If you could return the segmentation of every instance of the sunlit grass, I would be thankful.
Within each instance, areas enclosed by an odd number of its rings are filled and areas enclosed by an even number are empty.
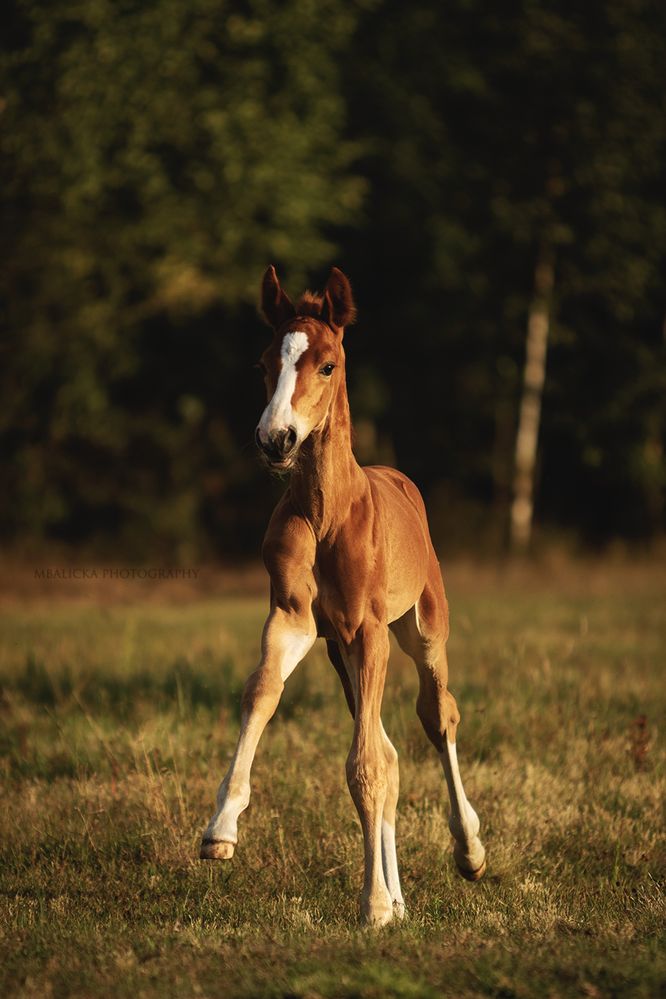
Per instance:
[[[464,714],[458,742],[467,791],[480,816],[490,864],[485,882],[471,886],[456,876],[452,862],[441,771],[415,717],[415,670],[396,652],[385,696],[384,723],[400,753],[402,786],[397,843],[409,916],[404,924],[371,934],[356,923],[362,860],[360,831],[343,776],[351,726],[336,675],[318,646],[290,680],[278,714],[267,730],[255,763],[252,804],[241,820],[241,840],[231,865],[202,864],[196,859],[198,844],[237,733],[239,691],[258,654],[264,601],[246,598],[128,606],[59,602],[15,607],[0,618],[0,772],[4,792],[0,823],[0,986],[3,995],[478,996],[656,996],[665,985],[663,880],[666,858],[663,816],[666,621],[662,573],[647,570],[627,588],[618,568],[603,587],[587,588],[578,576],[503,580],[463,574],[452,582],[451,684]]]

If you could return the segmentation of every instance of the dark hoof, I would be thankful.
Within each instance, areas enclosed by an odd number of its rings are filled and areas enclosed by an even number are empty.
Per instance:
[[[485,859],[484,860],[480,867],[473,871],[457,865],[458,871],[462,877],[471,882],[479,881],[483,877],[486,872],[486,867],[487,867]]]

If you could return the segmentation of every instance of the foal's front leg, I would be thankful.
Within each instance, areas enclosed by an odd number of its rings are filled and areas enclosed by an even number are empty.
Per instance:
[[[274,606],[265,624],[262,641],[262,658],[259,666],[247,680],[242,697],[240,734],[230,766],[217,794],[217,809],[203,836],[200,853],[201,859],[230,859],[233,855],[237,837],[237,823],[240,813],[248,806],[250,797],[250,773],[258,743],[266,725],[276,710],[284,687],[284,682],[313,645],[316,637],[315,623],[309,605],[299,613]]]
[[[387,769],[388,784],[382,819],[382,862],[385,880],[393,905],[394,915],[401,920],[405,914],[405,905],[400,883],[396,846],[396,813],[399,794],[399,775],[398,754],[382,726],[382,732]]]
[[[405,913],[405,906],[401,888],[398,867],[395,836],[396,812],[399,793],[399,775],[398,754],[385,731],[380,720],[381,731],[387,768],[387,791],[383,809],[381,843],[382,857],[382,864],[385,882],[393,903],[394,915],[402,919]],[[353,683],[354,669],[350,662],[348,667],[337,642],[330,639],[327,643],[329,657],[340,677],[349,709],[354,719],[356,713],[354,687]]]
[[[388,632],[386,625],[363,626],[344,652],[353,669],[356,707],[353,739],[346,766],[348,785],[360,818],[364,840],[365,871],[361,900],[361,917],[373,926],[381,926],[389,922],[394,914],[393,900],[387,887],[382,856],[382,821],[389,788],[389,776],[384,737],[380,715],[389,649]]]

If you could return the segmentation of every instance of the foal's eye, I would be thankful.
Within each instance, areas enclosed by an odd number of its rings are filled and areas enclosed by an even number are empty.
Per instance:
[[[335,365],[331,363],[325,365],[320,369],[320,373],[325,376],[328,377],[331,375],[335,367]]]
[[[259,361],[254,365],[255,369],[259,371],[262,375],[266,375],[267,371],[266,367],[263,362]]]

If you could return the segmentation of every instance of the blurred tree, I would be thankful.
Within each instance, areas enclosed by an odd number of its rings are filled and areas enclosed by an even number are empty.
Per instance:
[[[379,30],[375,18],[366,19],[361,44],[373,57],[352,62],[355,134],[370,136],[375,154],[364,162],[371,189],[367,225],[353,242],[359,257],[373,256],[379,274],[366,302],[366,318],[382,332],[369,347],[399,394],[394,430],[399,462],[427,486],[447,478],[469,499],[480,502],[484,518],[493,492],[507,517],[525,335],[531,307],[554,325],[545,394],[541,503],[545,514],[595,533],[603,506],[603,533],[651,533],[660,528],[653,512],[660,508],[657,463],[664,436],[662,315],[666,230],[663,166],[666,149],[666,8],[646,0],[596,0],[582,7],[567,0],[505,2],[500,10],[476,0],[461,0],[444,8],[426,0],[406,6],[387,0]],[[401,348],[408,329],[415,363],[405,366]],[[585,452],[597,465],[586,470],[587,496],[579,489]],[[527,477],[530,496],[537,466],[530,457]],[[551,313],[540,280],[553,285]],[[619,501],[609,506],[605,493],[612,483]],[[633,410],[617,405],[621,395],[633,397]],[[538,406],[533,414],[533,445],[539,425]],[[592,421],[587,406],[593,396],[597,411]]]
[[[269,260],[279,261],[296,284],[303,282],[307,269],[330,260],[332,227],[353,219],[364,189],[351,167],[356,147],[344,140],[345,106],[338,89],[339,64],[354,28],[357,13],[341,0],[294,0],[278,5],[262,0],[124,2],[67,0],[51,6],[34,0],[13,0],[6,14],[1,152],[5,307],[0,432],[6,482],[0,501],[5,531],[58,531],[76,539],[105,523],[111,533],[131,523],[137,536],[194,539],[200,527],[201,477],[208,459],[217,469],[206,480],[220,503],[237,448],[225,408],[216,397],[248,350],[232,342],[245,305],[255,302],[259,276]]]
[[[528,312],[545,297],[537,286],[540,260],[552,261],[547,374],[534,418],[528,486],[540,518],[602,541],[616,533],[647,538],[663,528],[666,373],[662,330],[666,255],[666,6],[645,0],[506,0],[501,9],[478,0],[381,1],[231,0],[63,1],[11,0],[5,17],[0,145],[3,274],[0,440],[3,477],[0,512],[5,533],[83,541],[103,534],[136,555],[162,544],[168,552],[249,547],[275,494],[248,456],[263,389],[247,370],[260,351],[260,330],[253,308],[260,273],[272,259],[293,292],[335,260],[352,275],[361,321],[347,336],[351,390],[365,459],[396,459],[434,498],[439,538],[451,547],[464,524],[473,544],[489,533],[496,542],[509,517]]]
[[[537,451],[543,391],[545,381],[548,338],[551,321],[551,299],[554,280],[554,265],[552,257],[552,246],[547,246],[538,257],[535,269],[534,293],[528,312],[524,371],[515,447],[515,466],[510,521],[510,541],[514,551],[525,552],[529,547],[532,530]]]

